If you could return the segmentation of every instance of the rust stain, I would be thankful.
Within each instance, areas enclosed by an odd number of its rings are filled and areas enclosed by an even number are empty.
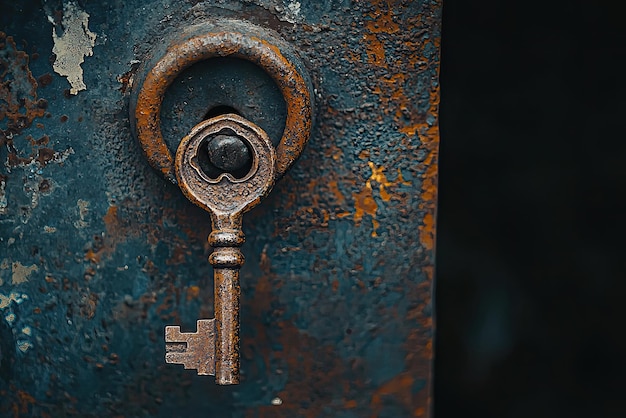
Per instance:
[[[408,373],[401,373],[381,386],[373,393],[370,404],[370,407],[372,411],[372,417],[378,417],[383,406],[384,406],[384,397],[392,396],[399,400],[408,409],[413,409],[413,401],[412,386],[414,382],[414,378]]]
[[[336,180],[332,180],[328,182],[328,187],[330,191],[335,198],[338,204],[341,204],[345,203],[345,198],[343,194],[341,192],[338,187],[338,183]]]
[[[367,214],[375,218],[378,207],[373,197],[371,183],[369,179],[366,182],[365,187],[359,192],[353,192],[352,196],[353,196],[355,208],[355,212],[353,216],[354,221],[356,225],[359,225],[364,215]]]
[[[16,140],[24,130],[32,126],[35,119],[43,117],[47,114],[48,101],[37,95],[38,83],[29,68],[29,55],[18,49],[14,38],[0,31],[0,121],[6,121],[6,129],[0,129],[0,147],[6,146],[8,150],[7,164],[9,168],[26,165],[36,160],[43,167],[58,155],[48,148],[39,148],[48,143],[49,139],[46,135],[35,141],[30,135],[26,139],[33,148],[28,156],[22,157],[16,145]],[[42,85],[48,79],[42,76]],[[36,127],[43,128],[43,124],[37,123]]]
[[[166,265],[180,265],[186,263],[186,256],[192,254],[187,248],[187,246],[182,245],[178,245],[173,250],[170,258],[165,261]]]
[[[325,157],[330,158],[331,158],[335,161],[340,161],[343,155],[343,151],[340,148],[333,144],[328,148],[326,149],[324,153]]]
[[[352,409],[357,407],[357,401],[355,400],[347,400],[344,405],[345,408],[348,409]]]
[[[439,138],[438,113],[440,96],[438,83],[433,83],[428,93],[429,108],[425,113],[417,108],[419,101],[415,101],[414,86],[409,85],[406,68],[427,69],[434,65],[437,76],[439,71],[438,59],[425,59],[427,47],[439,52],[440,39],[426,36],[431,25],[430,16],[423,14],[410,18],[406,23],[411,27],[425,29],[399,41],[398,36],[387,36],[400,30],[394,19],[401,14],[401,9],[393,8],[391,3],[384,0],[375,0],[371,3],[374,9],[369,15],[370,19],[366,25],[367,33],[365,37],[371,65],[378,69],[378,82],[371,91],[379,97],[381,110],[386,114],[393,115],[401,133],[405,134],[403,144],[408,151],[412,152],[418,147],[426,151],[426,157],[421,164],[422,170],[418,169],[421,184],[419,209],[422,213],[422,221],[419,227],[419,240],[424,249],[431,251],[425,256],[423,273],[431,280],[433,271],[429,267],[434,262],[432,252],[435,247],[436,221],[437,179],[438,168],[437,163]],[[373,173],[371,179],[378,181],[381,199],[385,201],[391,197],[388,192],[388,180],[381,170],[370,163]],[[386,50],[398,50],[407,51],[400,62],[388,60]],[[400,172],[396,183],[405,184]],[[363,152],[359,157],[365,160]],[[413,138],[419,139],[419,144]]]
[[[382,2],[376,2],[375,10],[369,14],[370,19],[366,23],[366,29],[369,31],[363,36],[366,44],[368,62],[372,65],[383,68],[387,68],[385,39],[394,39],[393,34],[397,33],[400,29],[399,24],[394,21],[392,9],[384,10],[380,7]]]
[[[18,418],[24,414],[28,413],[31,405],[35,405],[37,402],[35,398],[26,392],[22,390],[17,390],[17,403],[12,404],[12,410],[14,418]]]
[[[280,331],[279,341],[284,350],[273,352],[274,356],[288,367],[289,378],[283,390],[278,393],[277,397],[281,399],[282,403],[280,407],[269,405],[249,409],[245,417],[275,418],[279,417],[291,418],[296,416],[306,418],[315,418],[324,415],[324,410],[327,405],[325,401],[337,391],[346,390],[341,387],[342,377],[346,372],[344,363],[337,355],[334,348],[329,346],[320,346],[315,339],[303,333],[292,323],[288,321],[281,321],[276,325]]]
[[[420,233],[420,241],[424,248],[431,251],[434,247],[435,235],[435,223],[433,214],[429,212],[425,214],[423,221],[423,225],[419,225]]]
[[[79,305],[79,309],[80,315],[88,319],[92,319],[95,315],[98,303],[98,296],[94,293],[90,293],[87,295],[83,295],[82,299]]]
[[[379,194],[383,202],[387,202],[391,200],[395,193],[388,189],[402,185],[411,186],[410,182],[405,181],[400,170],[398,168],[398,175],[395,181],[389,181],[384,173],[386,167],[382,166],[378,167],[372,162],[368,160],[368,165],[371,169],[372,173],[366,181],[364,188],[359,192],[352,193],[355,204],[354,223],[359,225],[365,214],[372,216],[372,224],[373,228],[372,237],[378,237],[377,229],[381,224],[374,219],[378,209],[378,205],[374,199],[372,182],[377,182]]]
[[[122,220],[119,215],[118,205],[111,205],[102,219],[105,226],[105,232],[102,237],[95,235],[91,247],[86,250],[84,259],[98,265],[105,257],[109,257],[115,250],[117,244],[124,242],[130,238],[138,236],[142,231],[132,227],[129,223]]]
[[[198,286],[193,285],[188,287],[186,294],[186,300],[189,301],[199,297],[200,293],[200,287]]]
[[[373,230],[371,234],[372,237],[378,237],[377,230],[380,225],[380,224],[376,219],[372,219],[372,226]]]

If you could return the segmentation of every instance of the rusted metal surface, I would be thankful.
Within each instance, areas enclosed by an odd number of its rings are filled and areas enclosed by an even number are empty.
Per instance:
[[[52,20],[63,21],[61,2],[25,2],[0,15],[1,29],[17,43],[14,50],[7,41],[3,58],[13,70],[1,83],[17,79],[31,87],[14,92],[18,104],[45,98],[48,108],[1,148],[0,215],[0,416],[161,417],[183,416],[284,417],[425,417],[430,415],[433,314],[432,298],[437,180],[440,1],[333,1],[298,2],[275,0],[166,1],[82,2],[79,7],[89,14],[88,28],[96,37],[93,55],[85,57],[82,66],[85,90],[70,95],[70,83],[54,71]],[[212,267],[207,261],[211,225],[205,211],[190,204],[180,191],[152,169],[133,135],[129,118],[132,87],[141,79],[139,64],[187,28],[217,17],[246,19],[257,26],[269,27],[290,43],[310,75],[315,96],[315,123],[305,150],[261,204],[243,217],[245,265],[241,269],[240,385],[219,387],[210,378],[164,363],[163,326],[180,323],[182,332],[195,330],[197,318],[214,318]],[[185,117],[185,112],[162,108],[162,114]],[[237,90],[223,76],[224,92]],[[177,78],[171,88],[191,86]],[[9,118],[3,117],[0,128],[6,131]]]
[[[215,375],[215,319],[204,319],[197,321],[197,332],[181,333],[180,326],[165,326],[165,333],[166,351],[165,358],[167,363],[178,364],[182,364],[185,369],[191,369],[196,370],[198,375]]]
[[[215,314],[215,343],[207,341],[206,347],[195,345],[191,362],[185,363],[185,368],[191,368],[191,364],[205,364],[205,359],[214,355],[216,383],[222,385],[239,384],[239,357],[240,343],[239,320],[240,298],[239,269],[243,266],[244,257],[239,247],[246,241],[242,229],[242,215],[258,204],[273,189],[276,173],[276,154],[270,139],[263,130],[240,116],[233,114],[225,114],[198,124],[181,142],[176,153],[175,164],[176,175],[180,188],[188,199],[211,214],[213,231],[209,236],[209,243],[214,249],[208,260],[214,268]],[[213,178],[203,170],[198,159],[207,147],[227,133],[240,139],[249,147],[252,159],[249,171],[240,179],[225,171]],[[166,326],[166,343],[168,330]]]
[[[182,39],[173,42],[158,61],[147,73],[144,80],[138,80],[138,91],[133,113],[131,117],[139,140],[150,163],[167,178],[174,182],[173,169],[173,159],[163,138],[160,125],[161,107],[167,88],[183,70],[198,62],[212,58],[223,57],[235,57],[249,60],[259,66],[272,77],[282,92],[287,104],[287,114],[286,125],[277,149],[277,176],[282,176],[300,154],[310,135],[312,120],[312,101],[309,83],[298,68],[303,68],[285,57],[280,48],[289,49],[289,46],[268,31],[237,20],[217,20],[185,29],[188,35]]]

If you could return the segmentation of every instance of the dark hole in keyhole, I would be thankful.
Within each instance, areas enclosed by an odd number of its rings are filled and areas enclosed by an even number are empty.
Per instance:
[[[230,147],[226,144],[224,149],[218,149],[219,152],[225,153],[227,159],[233,158],[236,160],[238,159],[244,162],[233,169],[226,169],[215,164],[211,160],[209,152],[209,142],[222,139],[225,137],[234,137],[239,138],[234,131],[227,128],[208,138],[201,144],[197,158],[198,164],[204,173],[211,178],[216,178],[221,174],[227,172],[237,179],[245,177],[250,171],[252,167],[252,159],[253,153],[246,141],[240,140],[247,152],[243,153],[249,157],[247,159],[240,156],[227,155],[232,152],[237,152],[237,147]],[[212,151],[215,153],[215,149]]]
[[[219,105],[210,109],[205,115],[203,120],[207,120],[214,117],[226,114],[232,113],[241,116],[241,113],[234,108],[226,105]]]

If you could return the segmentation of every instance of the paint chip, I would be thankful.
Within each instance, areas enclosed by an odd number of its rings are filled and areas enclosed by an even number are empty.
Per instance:
[[[0,293],[0,309],[4,309],[8,307],[11,303],[11,302],[15,302],[17,304],[21,304],[23,301],[28,299],[28,295],[15,292],[11,292],[8,296],[6,296]]]
[[[17,316],[13,313],[10,313],[5,316],[5,321],[6,319],[7,323],[11,325],[15,321],[16,317]]]
[[[86,227],[90,224],[85,220],[89,212],[89,207],[90,203],[87,201],[82,199],[78,199],[77,203],[80,220],[74,221],[74,225],[77,229],[81,229]]]
[[[27,282],[30,274],[39,270],[38,266],[34,264],[30,266],[25,266],[18,262],[13,262],[12,265],[12,285],[16,285]]]
[[[277,397],[275,397],[271,402],[272,405],[277,406],[282,405],[283,402],[281,398]]]
[[[53,52],[56,56],[53,66],[54,71],[60,75],[66,77],[71,86],[70,93],[76,95],[78,92],[87,88],[83,80],[83,71],[81,67],[85,57],[94,55],[92,49],[95,45],[96,35],[88,29],[89,14],[80,9],[78,5],[73,1],[69,1],[64,4],[62,21],[59,28],[55,23],[54,18],[48,15],[48,20],[55,25],[52,30],[52,34],[54,43]],[[57,36],[57,30],[63,33]]]
[[[17,343],[18,349],[23,353],[27,352],[29,349],[33,348],[33,346],[29,341],[23,340],[18,340]]]

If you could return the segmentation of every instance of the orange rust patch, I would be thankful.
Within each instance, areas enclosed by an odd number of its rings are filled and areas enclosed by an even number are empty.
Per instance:
[[[432,213],[426,213],[423,220],[423,225],[419,225],[420,235],[420,241],[425,249],[432,250],[434,246],[435,236],[435,224],[434,217]]]
[[[372,220],[372,224],[373,230],[371,234],[372,237],[378,237],[377,230],[380,225],[380,224],[377,220],[373,219]]]
[[[140,233],[129,225],[121,221],[118,214],[118,207],[115,205],[111,205],[102,219],[105,226],[105,234],[101,239],[95,240],[91,247],[85,252],[85,259],[95,264],[99,263],[106,257],[110,256],[115,250],[117,244],[125,241],[129,238],[137,235]]]
[[[325,157],[331,158],[335,161],[339,161],[342,157],[343,156],[343,152],[340,148],[333,144],[328,148],[326,149],[324,153]]]
[[[385,53],[385,49],[383,43],[379,41],[377,35],[372,33],[364,34],[364,38],[367,45],[367,54],[368,62],[373,65],[386,67]]]
[[[186,261],[186,256],[191,253],[185,248],[187,247],[185,247],[179,246],[175,247],[170,258],[166,260],[166,265],[177,265],[184,264]]]
[[[414,382],[414,378],[409,373],[401,373],[378,388],[374,393],[371,400],[372,417],[377,417],[384,404],[384,397],[389,396],[393,396],[409,409],[413,409],[413,403],[412,386]]]
[[[359,225],[364,215],[367,214],[375,218],[378,207],[373,197],[371,184],[369,180],[365,183],[365,186],[360,192],[352,194],[355,204],[355,211],[353,219],[356,225]]]
[[[186,301],[190,301],[196,298],[200,295],[200,287],[198,286],[193,285],[188,287],[186,294]]]
[[[398,175],[396,181],[389,181],[384,173],[386,167],[382,166],[378,167],[372,162],[368,160],[368,165],[372,172],[371,176],[367,180],[363,189],[357,193],[353,193],[353,197],[355,202],[355,207],[354,222],[358,225],[366,213],[375,219],[378,207],[373,197],[373,192],[372,181],[378,183],[378,187],[380,198],[385,202],[390,201],[394,195],[389,190],[390,187],[395,187],[401,185],[406,185],[410,187],[411,183],[404,180],[400,171],[398,168]],[[373,218],[373,228],[372,237],[378,237],[377,229],[381,224]]]
[[[336,198],[338,204],[342,204],[345,202],[345,198],[343,194],[341,192],[338,187],[338,184],[336,180],[333,180],[327,183],[330,191],[335,197],[335,200]]]
[[[18,403],[12,406],[13,413],[16,418],[25,414],[29,412],[30,406],[36,404],[36,399],[32,396],[26,392],[18,389],[17,393],[17,397]]]

